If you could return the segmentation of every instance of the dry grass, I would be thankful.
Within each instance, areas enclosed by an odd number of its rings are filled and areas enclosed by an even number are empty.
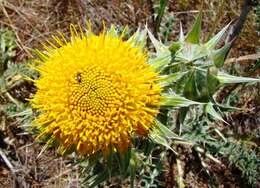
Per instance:
[[[131,28],[136,28],[140,25],[147,23],[152,31],[154,26],[152,13],[153,13],[151,1],[129,0],[125,1],[115,0],[110,1],[102,0],[91,1],[77,0],[66,0],[62,1],[54,0],[5,0],[0,2],[0,27],[6,27],[14,31],[18,48],[17,51],[16,62],[20,63],[33,57],[31,49],[37,48],[41,48],[41,43],[43,42],[58,31],[68,34],[69,24],[74,23],[84,26],[87,19],[92,22],[94,31],[97,32],[102,28],[102,20],[109,24],[127,25]],[[41,146],[33,144],[33,138],[29,135],[23,135],[24,129],[18,128],[14,118],[6,118],[1,113],[1,123],[0,128],[5,134],[6,146],[0,146],[1,150],[6,157],[8,161],[0,160],[0,187],[77,187],[80,181],[77,167],[71,167],[69,158],[61,158],[56,155],[54,151],[49,150],[38,156],[41,151]],[[183,23],[185,32],[189,28],[197,12],[203,5],[204,17],[204,33],[214,33],[239,15],[241,4],[236,1],[228,1],[223,4],[217,0],[196,0],[186,1],[180,0],[176,1],[170,0],[168,11],[174,15],[176,24],[174,30],[170,36],[171,39],[176,39],[178,33],[180,20]],[[236,43],[229,57],[239,58],[239,56],[255,53],[256,42],[258,38],[253,14],[251,13],[242,34]],[[5,164],[9,162],[13,167],[12,169]],[[203,39],[208,38],[210,34],[206,34]],[[247,65],[247,60],[240,63]],[[187,182],[195,177],[191,177]]]

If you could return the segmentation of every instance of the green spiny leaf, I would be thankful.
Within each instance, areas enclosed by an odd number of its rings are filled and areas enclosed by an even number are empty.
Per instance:
[[[216,75],[217,79],[221,82],[219,83],[226,84],[240,83],[251,82],[260,82],[260,79],[253,78],[247,77],[242,77],[230,75],[222,72],[218,72],[217,77]]]
[[[228,52],[231,46],[231,43],[228,43],[224,45],[221,49],[215,50],[212,54],[212,56],[215,66],[219,68],[223,66],[224,64],[225,59],[226,55]]]
[[[138,28],[138,29],[128,40],[128,42],[132,43],[134,47],[139,46],[141,46],[142,50],[145,47],[147,38],[147,30],[143,29],[145,30],[140,30],[140,28]]]
[[[218,33],[205,44],[204,44],[206,48],[210,50],[214,48],[220,41],[223,36],[227,30],[230,24],[229,24],[226,26]]]
[[[169,49],[174,55],[181,47],[181,43],[179,42],[173,42]]]
[[[186,38],[186,42],[192,43],[195,44],[199,44],[201,29],[202,17],[202,13],[201,11],[197,17],[192,29],[188,34]]]
[[[86,183],[90,185],[90,187],[94,187],[100,184],[109,179],[109,173],[107,169],[103,170],[105,171],[98,173],[97,175],[93,175],[91,178],[90,177]],[[112,173],[115,171],[111,172]]]
[[[164,135],[161,134],[160,131],[156,130],[158,129],[153,129],[150,133],[149,135],[150,139],[156,143],[161,145],[164,146],[172,151],[177,155],[177,152],[174,150],[173,149],[168,142]]]
[[[220,109],[222,111],[234,112],[235,111],[241,111],[244,109],[235,107],[229,105],[216,103],[214,104],[217,105]]]
[[[183,31],[182,25],[180,22],[180,31],[179,42],[183,43],[185,40],[184,32]]]
[[[207,77],[207,73],[205,70],[195,69],[196,70],[192,71],[188,78],[186,83],[184,89],[183,93],[185,97],[191,100],[199,101],[208,102],[210,97],[209,98],[208,82]]]
[[[116,28],[115,29],[115,25],[111,25],[110,29],[107,31],[107,35],[114,36],[112,37],[117,37],[118,36],[118,32]]]
[[[166,7],[168,2],[168,0],[160,0],[159,8],[158,10],[158,14],[155,20],[155,31],[158,32],[160,31],[160,27],[163,16],[165,12]]]
[[[155,120],[157,121],[155,122],[158,129],[164,136],[170,139],[170,138],[172,139],[176,139],[180,140],[183,139],[169,129],[159,121]]]
[[[207,56],[208,55],[207,48],[206,50],[203,46],[196,44],[186,43],[185,42],[177,52],[176,55],[176,59],[177,59],[182,62],[187,63],[194,61],[195,61],[202,58]]]
[[[169,54],[165,54],[165,56],[158,56],[155,58],[150,58],[148,63],[156,69],[159,70],[163,69],[164,67],[170,64],[171,60],[171,55]]]
[[[208,68],[207,75],[207,86],[209,94],[209,95],[213,95],[217,90],[220,84],[218,78],[217,80],[216,75],[218,71],[218,69],[217,68],[213,66],[213,67]]]
[[[173,95],[168,94],[168,95],[163,96],[161,100],[161,104],[162,106],[175,107],[187,107],[191,105],[199,105],[204,103],[197,102],[187,99],[184,97],[178,95],[172,94]]]
[[[166,46],[161,42],[157,40],[147,27],[146,28],[146,29],[148,33],[149,37],[155,48],[158,55],[165,54],[165,53],[169,53],[169,55],[171,54],[168,47]]]
[[[168,75],[162,76],[159,83],[160,83],[161,86],[166,86],[170,85],[175,82],[179,80],[181,78],[188,73],[188,71],[184,72],[179,71],[179,72],[172,73]]]
[[[214,118],[217,120],[223,121],[224,122],[228,124],[222,117],[214,108],[214,104],[210,102],[208,103],[207,103],[205,107],[205,111],[209,114]]]

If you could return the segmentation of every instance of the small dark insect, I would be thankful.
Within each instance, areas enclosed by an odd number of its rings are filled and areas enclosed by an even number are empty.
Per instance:
[[[81,73],[77,73],[76,78],[76,80],[79,82],[77,83],[81,83]]]

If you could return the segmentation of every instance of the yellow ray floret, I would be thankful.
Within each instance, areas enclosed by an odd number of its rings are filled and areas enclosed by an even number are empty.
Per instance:
[[[105,31],[97,36],[90,32],[79,36],[74,33],[70,41],[65,41],[54,36],[54,39],[60,46],[45,47],[47,55],[41,54],[42,60],[35,69],[39,71],[40,77],[35,83],[37,91],[34,97],[31,101],[33,107],[37,109],[41,112],[35,121],[36,124],[41,131],[40,137],[47,135],[58,141],[63,149],[65,150],[75,147],[77,152],[83,155],[89,155],[101,151],[106,153],[112,148],[124,150],[131,145],[131,136],[135,133],[139,135],[143,135],[147,134],[152,125],[157,114],[159,105],[161,88],[157,83],[158,75],[153,67],[147,64],[147,56],[139,46],[134,46],[131,42],[123,41],[122,37],[117,37]]]

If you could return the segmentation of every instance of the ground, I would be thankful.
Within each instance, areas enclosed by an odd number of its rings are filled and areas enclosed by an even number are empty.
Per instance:
[[[19,64],[33,59],[32,49],[40,49],[43,42],[59,31],[68,34],[70,23],[86,26],[86,20],[92,23],[94,32],[98,32],[103,28],[102,20],[108,25],[113,24],[124,26],[126,25],[133,30],[146,24],[152,31],[156,32],[154,16],[155,11],[154,7],[155,1],[147,0],[142,1],[136,0],[121,1],[117,0],[108,1],[104,0],[100,1],[65,0],[64,1],[52,0],[45,1],[41,0],[13,0],[5,1],[0,1],[0,27],[8,28],[15,33],[17,49],[14,61]],[[34,136],[24,131],[25,125],[21,125],[16,118],[8,116],[0,111],[0,149],[1,154],[0,161],[0,187],[78,187],[79,181],[79,170],[77,166],[71,166],[72,157],[65,158],[58,156],[55,150],[49,149],[43,151],[43,145],[34,143]],[[167,22],[167,18],[173,17],[172,31],[168,37],[168,41],[176,39],[179,33],[179,26],[181,21],[185,32],[190,27],[198,10],[202,8],[204,13],[203,22],[203,38],[207,39],[209,33],[215,33],[221,28],[238,17],[242,5],[241,1],[232,0],[224,4],[222,9],[218,0],[199,0],[179,1],[170,1],[163,23]],[[240,88],[240,86],[233,86],[236,88],[224,88],[219,95],[220,101],[231,92],[238,91],[239,97],[235,105],[249,110],[231,114],[227,119],[230,125],[224,125],[223,131],[235,130],[240,137],[258,129],[260,123],[259,104],[259,87]],[[245,26],[230,53],[228,59],[256,53],[259,42],[256,30],[255,15],[251,12]],[[197,159],[191,155],[187,156],[188,148],[181,147],[177,149],[183,154],[183,166],[185,170],[184,182],[189,187],[208,187],[209,181],[211,181],[195,162]],[[241,180],[241,172],[237,169],[229,166],[224,158],[221,166],[209,162],[211,171],[215,175],[220,187],[242,187],[247,185]],[[31,83],[23,82],[11,90],[12,97],[24,103],[35,91]],[[167,188],[177,186],[175,177],[176,173],[176,166],[169,161],[166,165],[167,171],[163,176]],[[243,74],[257,76],[260,70],[252,72],[248,71],[253,61],[235,61],[226,64],[227,69],[234,65]],[[8,100],[0,98],[1,104],[6,104]],[[259,145],[259,136],[253,143]],[[162,32],[157,35],[163,38]],[[163,25],[161,31],[166,30]]]

